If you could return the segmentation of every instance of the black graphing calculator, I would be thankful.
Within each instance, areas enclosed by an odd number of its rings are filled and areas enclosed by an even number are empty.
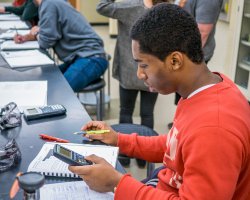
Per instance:
[[[32,120],[44,118],[50,117],[54,116],[63,115],[67,112],[66,111],[65,107],[59,104],[55,104],[57,105],[51,105],[39,107],[30,108],[24,109],[24,116],[26,120]]]
[[[53,151],[53,155],[64,162],[70,165],[77,166],[90,165],[94,164],[92,162],[85,159],[84,156],[81,155],[60,145],[56,144],[55,145]]]

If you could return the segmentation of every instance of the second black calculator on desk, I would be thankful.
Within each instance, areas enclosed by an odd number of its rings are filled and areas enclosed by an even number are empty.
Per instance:
[[[32,120],[44,118],[50,117],[54,116],[63,115],[67,112],[66,111],[65,107],[59,104],[55,104],[57,105],[51,105],[39,107],[30,108],[24,109],[24,116],[26,120]]]

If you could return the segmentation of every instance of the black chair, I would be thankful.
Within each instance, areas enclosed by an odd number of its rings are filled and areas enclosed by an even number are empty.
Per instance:
[[[77,93],[77,97],[79,98],[79,94],[82,93],[88,93],[93,92],[95,94],[96,98],[96,112],[97,120],[102,120],[103,114],[104,107],[103,109],[104,101],[104,88],[106,84],[104,79],[102,78],[100,78],[90,83],[89,85],[82,89]],[[82,104],[85,105],[92,105],[94,104],[89,104],[85,102],[81,101]]]
[[[150,128],[143,125],[133,124],[126,123],[122,123],[120,124],[116,124],[111,126],[115,131],[120,132],[126,134],[136,133],[141,136],[158,136],[157,132]],[[147,162],[147,177],[150,176],[153,171],[155,167],[154,163]],[[129,163],[130,158],[125,155],[121,154],[119,154],[118,158],[121,164],[122,163]],[[139,162],[141,162],[140,160],[139,158]]]
[[[95,102],[91,101],[92,102],[86,101],[81,101],[82,104],[85,105],[93,106],[94,104],[96,107],[96,119],[100,121],[103,120],[104,110],[105,97],[104,90],[106,83],[103,77],[100,77],[100,78],[92,82],[84,88],[77,92],[77,96],[80,101],[79,95],[80,97],[80,93],[94,93],[96,98]],[[108,93],[110,96],[110,82],[109,62],[111,58],[112,57],[108,54],[106,54],[106,58],[108,62]]]

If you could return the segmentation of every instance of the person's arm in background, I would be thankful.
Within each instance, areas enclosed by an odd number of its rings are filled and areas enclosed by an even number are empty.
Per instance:
[[[31,21],[34,17],[38,16],[38,8],[33,2],[33,0],[27,0],[22,6],[16,7],[12,6],[0,7],[0,13],[2,13],[9,12],[17,15],[20,16],[21,20],[26,21]]]
[[[135,6],[133,5],[132,5],[126,1],[116,2],[113,0],[100,0],[96,8],[96,11],[100,14],[104,16],[116,19],[121,21],[127,18],[124,16],[127,14],[127,10],[130,9],[131,6]],[[135,5],[136,3],[138,1],[135,1]]]
[[[202,42],[202,47],[204,47],[208,38],[210,33],[212,30],[214,26],[214,24],[202,24],[198,23],[198,27],[200,31]]]
[[[10,12],[11,13],[15,14],[19,16],[21,16],[27,3],[27,2],[22,5],[23,6],[16,7],[12,6],[0,7],[0,13]]]
[[[60,40],[62,36],[62,32],[61,28],[62,28],[58,23],[58,11],[55,9],[57,9],[54,3],[50,3],[52,4],[44,6],[40,9],[39,14],[40,19],[39,20],[39,27],[40,27],[39,31],[38,40],[40,48],[45,49],[47,49],[54,46],[58,40]]]
[[[209,0],[211,1],[203,0],[198,0],[197,3],[195,13],[195,18],[198,25],[199,30],[200,30],[202,41],[202,47],[204,47],[209,36],[211,32],[216,24],[221,8],[222,4],[222,1],[220,0]]]

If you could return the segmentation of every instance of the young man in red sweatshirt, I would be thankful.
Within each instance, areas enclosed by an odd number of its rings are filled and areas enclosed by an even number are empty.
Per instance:
[[[80,175],[90,188],[100,192],[115,191],[115,199],[132,200],[136,199],[143,200],[173,200],[181,199],[198,200],[250,200],[250,108],[248,102],[238,89],[234,83],[221,73],[214,73],[210,72],[204,61],[200,34],[195,20],[185,11],[177,6],[169,4],[159,4],[151,9],[134,24],[131,33],[133,57],[138,63],[137,77],[145,82],[152,92],[156,91],[162,94],[169,94],[177,91],[182,97],[178,105],[174,119],[174,125],[167,135],[163,135],[152,137],[143,137],[136,134],[128,135],[116,132],[103,122],[89,122],[82,130],[95,129],[109,129],[110,133],[95,135],[87,135],[91,139],[97,139],[110,145],[119,146],[121,152],[132,157],[136,157],[153,162],[162,162],[164,167],[158,172],[156,187],[149,186],[138,181],[128,174],[124,175],[118,172],[103,159],[93,155],[86,158],[96,163],[90,166],[70,166],[69,169],[73,172]]]

